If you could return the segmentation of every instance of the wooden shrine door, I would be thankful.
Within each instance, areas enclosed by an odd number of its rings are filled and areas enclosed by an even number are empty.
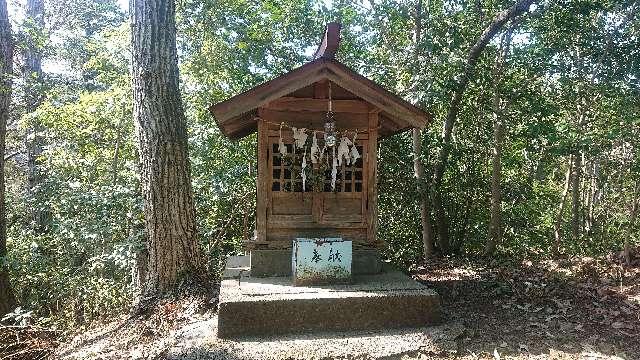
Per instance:
[[[321,163],[313,165],[307,153],[307,167],[317,169],[315,182],[307,176],[304,190],[301,172],[303,149],[294,150],[291,132],[283,132],[283,139],[289,155],[283,157],[279,152],[279,136],[268,136],[268,169],[269,187],[267,209],[267,240],[274,240],[285,243],[298,236],[342,236],[355,242],[366,242],[367,216],[367,183],[368,179],[367,168],[368,154],[366,133],[356,140],[356,146],[361,156],[356,162],[347,165],[345,161],[338,167],[335,189],[332,189],[331,165],[333,153],[327,149]]]

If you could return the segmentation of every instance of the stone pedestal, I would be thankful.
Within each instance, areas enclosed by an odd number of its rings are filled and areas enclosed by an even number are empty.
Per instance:
[[[419,327],[437,323],[440,319],[440,301],[437,293],[400,272],[391,271],[373,275],[354,276],[354,283],[349,285],[326,285],[318,287],[292,286],[290,277],[278,277],[264,278],[246,277],[224,280],[221,287],[218,320],[218,337],[234,337],[248,335],[266,335],[321,331],[371,330],[386,328]]]

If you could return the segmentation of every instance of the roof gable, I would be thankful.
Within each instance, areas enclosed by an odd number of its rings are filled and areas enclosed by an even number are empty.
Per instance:
[[[374,106],[392,123],[393,133],[413,127],[424,128],[431,118],[429,114],[386,90],[381,86],[357,73],[336,60],[328,58],[319,58],[285,74],[222,102],[212,105],[209,109],[223,134],[232,139],[239,139],[256,131],[257,127],[254,119],[257,108],[317,82],[325,80],[329,80]]]

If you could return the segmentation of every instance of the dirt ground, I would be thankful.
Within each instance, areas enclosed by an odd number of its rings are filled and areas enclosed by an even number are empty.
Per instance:
[[[436,289],[442,298],[443,324],[425,328],[330,334],[312,334],[270,338],[248,338],[231,341],[216,339],[215,313],[198,314],[192,301],[162,303],[147,317],[132,321],[117,320],[77,336],[59,348],[51,357],[73,359],[475,359],[640,359],[640,267],[624,268],[611,259],[581,258],[561,261],[533,262],[487,262],[441,259],[416,268],[412,273],[418,280]]]
[[[497,358],[594,359],[607,358],[640,359],[640,268],[625,269],[609,259],[582,258],[561,261],[506,263],[493,262],[485,263],[442,260],[416,269],[416,278],[434,288],[441,296],[445,322],[463,324],[464,332],[457,338],[459,351],[451,355],[473,358]]]

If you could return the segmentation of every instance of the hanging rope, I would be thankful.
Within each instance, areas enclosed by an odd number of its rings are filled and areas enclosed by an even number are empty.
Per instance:
[[[346,129],[341,131],[335,132],[345,136],[350,133],[353,134],[368,134],[370,130],[379,130],[382,126],[375,127],[377,128],[363,130],[359,129]],[[280,131],[283,127],[286,128],[293,129],[294,127],[283,122],[278,123],[266,120],[260,117],[254,117],[254,121],[261,121],[268,124],[276,126],[280,128]],[[315,132],[325,134],[325,130],[313,129],[307,129],[307,131]]]
[[[331,113],[332,113],[332,90],[331,83],[329,80],[328,85],[328,94],[329,98],[328,107],[328,112]]]

